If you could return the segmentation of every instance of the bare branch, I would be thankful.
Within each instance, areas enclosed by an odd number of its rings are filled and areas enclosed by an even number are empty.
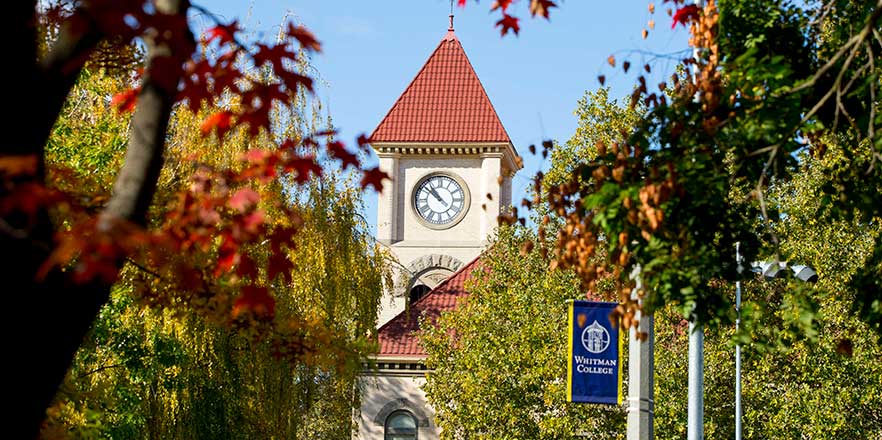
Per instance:
[[[152,38],[147,39],[148,53],[144,77],[137,107],[131,123],[130,138],[124,163],[115,183],[112,197],[101,216],[101,227],[108,228],[114,219],[121,219],[140,225],[146,224],[146,214],[153,198],[164,159],[165,140],[172,107],[177,92],[176,88],[181,76],[181,64],[190,54],[173,53],[167,42],[159,42]],[[157,10],[167,14],[185,14],[187,5],[187,0],[164,0],[155,2]],[[163,72],[150,70],[158,63],[165,60]],[[160,80],[156,74],[164,75]],[[186,37],[192,39],[192,34]]]
[[[775,159],[780,149],[776,148],[772,150],[760,176],[755,189],[760,206],[764,225],[769,232],[774,245],[777,259],[777,256],[779,241],[776,233],[770,225],[766,204],[763,193],[763,185],[768,171]]]
[[[813,75],[811,79],[788,91],[788,93],[793,93],[814,86],[817,82],[829,69],[833,67],[838,60],[850,49],[852,50],[849,57],[853,58],[860,44],[872,34],[876,34],[876,23],[882,14],[882,0],[877,0],[874,12],[869,18],[859,33],[851,37],[837,52],[832,58]],[[841,68],[840,77],[847,68],[848,62]]]

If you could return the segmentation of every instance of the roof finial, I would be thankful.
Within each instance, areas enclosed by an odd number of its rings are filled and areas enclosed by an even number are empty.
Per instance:
[[[453,31],[454,29],[453,23],[454,13],[453,15],[454,7],[454,0],[451,0],[450,3],[449,27],[448,31]]]

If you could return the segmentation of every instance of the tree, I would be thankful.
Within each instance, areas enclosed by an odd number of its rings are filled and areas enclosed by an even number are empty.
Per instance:
[[[0,151],[0,273],[14,291],[9,293],[7,305],[17,319],[6,321],[4,332],[17,335],[10,350],[17,357],[10,375],[16,379],[7,397],[16,434],[32,438],[73,356],[124,265],[134,264],[179,280],[178,289],[159,303],[184,304],[207,316],[225,316],[251,329],[302,341],[284,353],[292,359],[301,356],[316,340],[286,334],[283,323],[272,319],[275,303],[266,286],[279,276],[289,276],[288,248],[294,248],[297,217],[288,205],[257,206],[261,195],[250,186],[286,173],[299,185],[321,172],[314,155],[318,148],[347,165],[362,168],[354,153],[326,132],[295,136],[274,130],[275,108],[285,107],[311,88],[311,79],[299,72],[297,62],[321,46],[308,30],[290,23],[280,44],[241,44],[237,22],[220,22],[207,32],[199,51],[186,18],[192,8],[213,17],[208,11],[181,0],[132,1],[81,0],[44,6],[35,1],[17,2],[9,12],[7,60],[13,68],[4,70],[5,83],[14,87],[19,108],[6,120],[12,128]],[[113,103],[122,110],[134,110],[122,162],[110,196],[102,203],[82,203],[47,184],[46,144],[74,84],[91,58],[113,64],[108,58],[127,53],[114,48],[136,40],[146,49],[137,85],[113,97]],[[219,142],[237,135],[260,142],[263,147],[217,167],[190,167],[191,175],[174,177],[193,182],[173,197],[170,205],[156,207],[154,199],[164,165],[169,130],[177,103],[186,103],[194,112],[205,105],[218,107],[201,122],[202,134]],[[255,265],[242,248],[267,238],[274,244],[268,257]],[[180,256],[193,252],[215,256],[206,267],[191,267]],[[366,170],[361,185],[378,187],[385,176],[376,169]],[[265,217],[269,211],[290,220],[282,227],[270,225]],[[73,213],[68,223],[57,221],[58,211]],[[260,75],[248,75],[247,65],[262,69]],[[365,149],[367,139],[359,138],[359,145]]]
[[[705,432],[710,437],[728,438],[734,436],[734,341],[743,344],[743,397],[745,438],[878,438],[882,369],[876,360],[882,352],[870,327],[848,309],[854,299],[842,293],[870,254],[880,226],[838,221],[831,207],[816,195],[836,176],[832,171],[849,165],[844,150],[834,139],[827,139],[828,151],[822,159],[805,154],[793,179],[773,187],[769,199],[770,209],[789,213],[775,224],[781,247],[800,262],[813,265],[821,275],[817,288],[787,280],[766,281],[754,276],[744,282],[744,304],[747,326],[737,335],[732,325],[707,328],[705,339]],[[455,311],[444,314],[421,335],[432,371],[425,386],[443,435],[452,438],[624,438],[625,420],[622,408],[565,403],[566,327],[564,300],[585,298],[579,278],[570,270],[547,271],[550,258],[524,251],[523,243],[539,241],[534,232],[521,227],[503,227],[481,259],[483,266],[474,273],[468,296]],[[686,435],[688,315],[670,305],[655,310],[655,437],[662,439],[680,439]],[[574,138],[584,142],[555,150],[548,177],[567,169],[579,158],[590,157],[596,141],[633,114],[600,90],[579,101],[580,125]],[[622,286],[611,273],[599,279],[588,298],[608,300],[617,298]],[[734,298],[734,284],[716,281],[724,295]],[[594,259],[605,259],[601,249]],[[737,190],[730,197],[743,197]]]
[[[297,363],[279,352],[285,340],[266,333],[255,337],[235,322],[232,327],[223,316],[193,313],[194,305],[168,304],[168,297],[179,297],[177,281],[134,265],[127,265],[77,355],[52,408],[42,436],[64,438],[67,432],[86,437],[137,438],[203,438],[232,437],[339,438],[349,436],[351,411],[359,405],[355,378],[373,345],[368,336],[375,326],[385,256],[376,249],[361,218],[356,182],[333,169],[333,161],[323,161],[324,173],[303,187],[276,181],[257,187],[263,203],[293,205],[303,222],[297,237],[303,245],[286,252],[296,270],[273,283],[275,320],[288,324],[302,323],[321,345],[312,344]],[[127,125],[105,102],[108,91],[119,90],[120,80],[102,69],[87,69],[72,91],[73,100],[62,113],[46,148],[51,182],[63,185],[76,180],[81,186],[64,190],[83,200],[99,200],[108,194],[114,178],[107,165],[121,161]],[[200,118],[181,108],[173,115],[165,170],[160,176],[156,199],[170,200],[188,183],[174,177],[190,174],[194,155],[204,165],[218,166],[248,148],[249,140],[240,134],[218,146],[199,135]],[[297,100],[298,111],[283,119],[288,130],[302,131],[323,122],[309,102]],[[268,240],[243,252],[257,262],[268,257],[273,245]],[[190,253],[190,266],[208,266],[213,255]],[[92,148],[78,148],[86,139],[105,139]],[[283,223],[284,217],[272,215],[270,222]],[[56,176],[60,170],[78,178]]]
[[[546,270],[548,262],[534,252],[521,257],[520,246],[531,234],[526,230],[512,227],[499,230],[497,239],[481,257],[481,263],[467,287],[469,298],[459,304],[455,312],[443,314],[434,326],[424,326],[420,336],[428,355],[427,366],[433,372],[427,376],[426,394],[436,412],[436,421],[444,438],[568,438],[580,430],[605,432],[604,438],[614,438],[614,428],[624,422],[624,411],[614,408],[608,411],[565,403],[566,342],[565,301],[584,297],[572,272]]]
[[[835,136],[850,156],[860,159],[836,169],[833,178],[823,189],[824,203],[842,220],[870,224],[878,223],[882,174],[876,162],[882,157],[882,116],[877,91],[882,72],[877,61],[882,45],[878,30],[882,2],[834,1],[796,5],[786,1],[762,2],[723,0],[704,2],[704,7],[675,1],[669,11],[673,24],[689,27],[694,55],[685,59],[670,81],[652,85],[639,73],[630,106],[646,105],[641,122],[612,141],[597,144],[598,157],[584,161],[567,184],[549,187],[546,197],[552,211],[565,221],[557,233],[554,265],[574,268],[590,291],[599,276],[614,271],[624,285],[632,268],[640,263],[646,288],[635,302],[626,289],[621,292],[625,318],[644,305],[650,311],[672,303],[697,323],[731,322],[731,301],[715,281],[739,278],[733,250],[738,241],[749,261],[763,254],[788,259],[774,226],[783,213],[771,209],[768,199],[776,184],[788,181],[798,174],[800,152],[824,156],[826,139]],[[882,300],[878,280],[882,279],[881,242],[877,240],[872,255],[851,281],[855,308],[873,328],[882,329]],[[517,30],[517,21],[509,18],[511,2],[496,2],[504,17],[503,29]],[[631,62],[609,58],[609,64],[628,72]],[[607,252],[602,260],[591,258],[603,247]],[[536,10],[538,1],[531,1],[531,13]]]
[[[277,317],[302,316],[313,322],[313,329],[325,329],[333,338],[296,364],[278,353],[277,341],[267,338],[256,340],[240,332],[192,314],[154,308],[137,301],[138,276],[125,272],[79,351],[50,412],[42,436],[64,438],[72,432],[79,437],[142,438],[239,438],[276,437],[310,439],[343,438],[351,436],[351,415],[359,400],[356,380],[365,359],[375,346],[369,336],[376,322],[375,310],[380,298],[383,261],[358,214],[354,189],[340,190],[325,176],[321,185],[313,183],[299,204],[306,219],[300,236],[311,244],[297,248],[291,259],[300,268],[291,283],[278,286],[275,293]]]

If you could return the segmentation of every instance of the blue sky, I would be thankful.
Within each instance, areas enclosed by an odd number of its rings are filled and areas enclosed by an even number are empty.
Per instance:
[[[577,101],[586,91],[598,88],[597,75],[604,74],[613,97],[627,96],[643,63],[650,62],[654,78],[649,84],[657,84],[662,73],[670,75],[677,61],[665,54],[675,54],[678,59],[686,47],[686,29],[669,30],[671,21],[662,5],[651,16],[647,0],[573,0],[558,2],[560,7],[552,10],[551,20],[529,18],[528,0],[515,1],[512,12],[521,18],[521,35],[501,37],[494,25],[500,15],[489,12],[491,0],[470,1],[465,8],[454,8],[456,33],[516,147],[525,160],[525,166],[513,180],[514,200],[520,201],[533,175],[546,164],[526,151],[530,144],[540,144],[545,138],[564,142],[574,132],[577,122],[573,112]],[[317,95],[341,132],[341,139],[352,145],[359,133],[371,133],[425,62],[447,31],[450,0],[408,0],[370,1],[340,0],[300,1],[263,0],[252,2],[221,0],[203,4],[224,18],[238,18],[247,31],[256,31],[258,38],[272,40],[286,14],[311,29],[323,44],[323,53],[313,58],[322,80]],[[376,220],[376,194],[367,192],[365,215],[374,229]],[[606,61],[612,53],[620,62],[629,58],[633,66],[629,74],[610,68]],[[657,24],[647,40],[642,40],[641,31],[653,17]]]

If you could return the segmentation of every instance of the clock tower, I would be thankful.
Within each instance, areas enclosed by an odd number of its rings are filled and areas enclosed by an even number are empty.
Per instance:
[[[378,201],[377,238],[400,262],[393,285],[387,287],[380,306],[377,338],[379,349],[372,365],[365,369],[361,382],[361,408],[355,417],[358,427],[354,437],[361,440],[398,439],[437,440],[441,434],[433,419],[434,411],[421,387],[426,381],[425,350],[421,347],[418,336],[420,325],[429,325],[443,312],[455,308],[458,300],[466,295],[465,286],[473,271],[480,270],[479,256],[497,225],[497,215],[512,202],[511,179],[521,165],[521,160],[453,30],[452,15],[450,28],[429,58],[371,135],[371,144],[379,159],[379,167],[393,179],[385,182]]]
[[[377,240],[389,248],[401,265],[393,287],[388,289],[381,305],[379,324],[384,324],[464,265],[478,256],[496,226],[500,211],[511,204],[511,178],[521,166],[521,160],[452,28],[452,19],[451,27],[424,65],[371,135],[371,145],[379,158],[380,166],[393,179],[386,182],[378,200]]]

